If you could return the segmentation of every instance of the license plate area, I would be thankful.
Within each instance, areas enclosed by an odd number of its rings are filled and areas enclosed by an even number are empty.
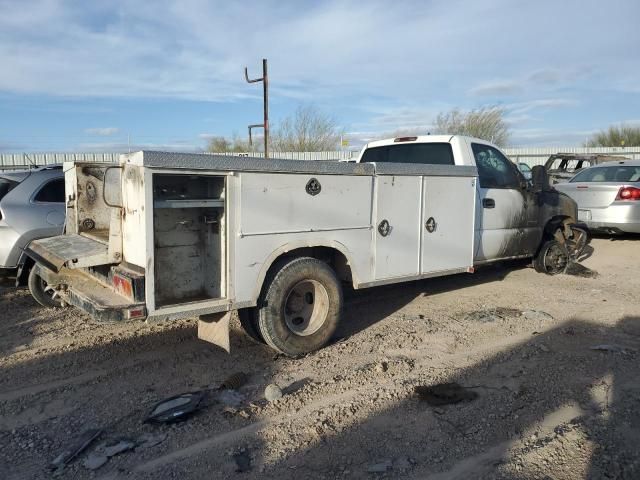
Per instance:
[[[587,221],[591,220],[591,211],[589,210],[583,209],[579,209],[578,212],[578,220],[585,221]]]

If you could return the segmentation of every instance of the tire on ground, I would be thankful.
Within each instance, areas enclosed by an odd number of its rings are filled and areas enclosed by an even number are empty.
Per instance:
[[[327,344],[337,327],[341,315],[343,300],[341,284],[332,268],[324,262],[310,257],[301,257],[288,261],[267,277],[266,286],[261,297],[258,323],[260,332],[266,343],[278,351],[290,357],[298,357],[316,350]],[[297,312],[310,312],[309,321],[300,322],[304,314],[296,318]]]
[[[48,308],[59,307],[63,306],[62,301],[53,299],[51,294],[45,291],[47,284],[36,272],[37,268],[33,267],[30,271],[28,278],[28,287],[33,298],[41,305]]]
[[[251,307],[238,310],[238,315],[241,326],[246,334],[254,343],[265,344],[265,342],[260,332],[258,324],[259,314],[259,309],[256,307]]]
[[[537,272],[553,275],[564,273],[568,267],[569,261],[569,256],[566,247],[562,245],[554,239],[547,239],[542,245],[538,253],[534,258],[533,265]],[[556,252],[558,256],[563,256],[563,258],[554,259]]]

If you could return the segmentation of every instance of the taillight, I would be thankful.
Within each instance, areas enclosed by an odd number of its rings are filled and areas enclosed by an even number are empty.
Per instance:
[[[640,188],[628,186],[624,186],[620,188],[620,189],[616,198],[617,201],[636,201],[640,200]]]
[[[394,141],[395,143],[402,142],[414,141],[418,139],[417,138],[416,136],[411,136],[413,137],[399,137],[394,139]]]
[[[146,315],[146,309],[143,307],[133,307],[135,308],[130,308],[126,311],[126,315],[128,319],[144,318]]]
[[[116,291],[121,294],[130,298],[134,298],[133,285],[131,279],[120,274],[115,273],[112,278],[112,283]]]

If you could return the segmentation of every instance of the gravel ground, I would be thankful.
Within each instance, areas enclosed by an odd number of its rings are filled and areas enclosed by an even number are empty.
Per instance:
[[[75,309],[40,309],[25,290],[0,287],[0,479],[173,478],[332,478],[529,479],[640,478],[640,379],[638,375],[640,360],[640,238],[596,239],[592,242],[593,252],[577,275],[543,276],[520,262],[485,269],[475,273],[346,293],[345,318],[333,344],[300,360],[290,360],[248,340],[236,324],[232,333],[232,351],[230,355],[197,339],[195,320],[149,325],[142,323],[99,325]],[[217,387],[233,372],[246,372],[249,381],[237,391],[210,392],[206,407],[184,422],[164,426],[142,423],[156,402],[179,393]],[[460,384],[466,399],[456,404],[433,406],[413,389],[446,382]],[[89,428],[102,428],[102,435],[63,469],[52,471],[47,465]],[[111,456],[101,467],[87,468],[100,452],[124,439],[136,447]],[[282,398],[269,402],[263,397],[266,385],[275,384],[283,390]]]

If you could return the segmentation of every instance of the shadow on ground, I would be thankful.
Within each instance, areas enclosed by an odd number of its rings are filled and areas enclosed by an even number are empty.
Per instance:
[[[287,468],[303,478],[327,477],[371,478],[372,471],[393,478],[471,479],[484,478],[522,479],[527,478],[609,478],[632,479],[640,478],[640,419],[635,413],[640,405],[640,379],[637,374],[640,363],[637,351],[640,344],[640,317],[624,317],[609,329],[576,319],[552,330],[511,346],[490,358],[460,370],[440,381],[457,383],[479,393],[478,399],[470,402],[434,408],[410,393],[425,372],[421,372],[419,359],[411,373],[416,380],[395,386],[402,399],[392,406],[351,426],[341,426],[335,416],[328,422],[311,447],[290,454],[269,468],[265,477],[278,478]],[[624,351],[598,351],[591,347],[605,344],[624,347]]]

